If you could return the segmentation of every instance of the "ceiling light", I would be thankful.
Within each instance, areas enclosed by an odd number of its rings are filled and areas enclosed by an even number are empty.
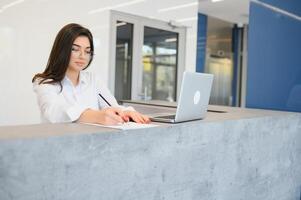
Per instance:
[[[196,6],[198,5],[198,2],[194,2],[192,3],[184,4],[176,6],[166,8],[160,9],[156,12],[164,12],[168,11],[175,10],[187,7]]]
[[[20,3],[24,2],[24,0],[18,0],[16,1],[15,1],[3,6],[2,7],[3,10],[16,5]]]
[[[124,22],[120,22],[116,24],[117,27],[126,25],[128,23]]]
[[[87,13],[89,14],[93,14],[101,12],[108,10],[114,9],[122,7],[124,7],[135,4],[140,3],[146,1],[144,0],[134,0],[129,2],[128,2],[120,4],[119,4],[112,6],[105,7],[92,10]]]
[[[212,4],[213,3],[224,1],[225,0],[211,0]]]
[[[165,39],[165,42],[169,43],[170,42],[176,42],[177,40],[177,38],[169,38]]]
[[[0,9],[0,13],[9,8],[21,3],[25,1],[23,0],[18,0],[13,2],[12,2],[1,7]]]

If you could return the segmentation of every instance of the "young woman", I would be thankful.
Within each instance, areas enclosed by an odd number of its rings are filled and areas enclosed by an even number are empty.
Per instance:
[[[57,122],[75,122],[97,123],[107,125],[112,125],[125,122],[132,120],[139,123],[147,123],[150,121],[148,117],[137,112],[133,108],[120,106],[106,87],[94,76],[90,72],[84,71],[91,63],[93,59],[94,48],[93,43],[93,38],[91,32],[87,29],[78,24],[71,23],[65,26],[60,30],[55,40],[45,69],[43,73],[36,74],[32,79],[34,92],[36,93],[41,114],[42,120],[48,122],[56,123]]]

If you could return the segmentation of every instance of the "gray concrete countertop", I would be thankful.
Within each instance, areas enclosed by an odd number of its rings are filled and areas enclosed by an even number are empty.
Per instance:
[[[176,124],[161,124],[157,127],[144,129],[126,130],[119,130],[75,123],[49,124],[43,124],[20,126],[0,126],[0,200],[7,200],[84,200],[120,200],[220,200],[300,200],[301,168],[301,114],[297,113],[274,111],[213,106],[208,109],[227,111],[221,113],[208,111],[206,119]],[[174,111],[175,107],[136,104],[132,102],[128,104],[134,106],[139,111],[151,114]]]
[[[7,139],[30,138],[40,137],[59,136],[65,135],[86,134],[96,133],[113,132],[120,132],[121,130],[90,125],[75,123],[64,123],[50,124],[44,123],[46,124],[23,125],[13,126],[0,126],[0,139]],[[238,120],[262,117],[277,116],[289,115],[292,116],[301,116],[301,113],[288,112],[268,110],[256,109],[251,109],[232,107],[225,106],[209,105],[207,114],[205,119],[201,120],[197,120],[190,122],[185,122],[188,123],[193,123],[216,122],[228,120]],[[158,113],[171,113],[175,112],[176,104],[175,102],[151,101],[147,102],[135,101],[125,101],[123,105],[129,106],[133,106],[137,111],[141,112],[150,116],[155,115]],[[162,127],[179,125],[186,124],[184,123],[172,124],[163,123],[159,123],[155,123]]]

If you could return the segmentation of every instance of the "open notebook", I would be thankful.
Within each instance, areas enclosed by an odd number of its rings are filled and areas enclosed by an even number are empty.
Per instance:
[[[159,126],[155,124],[141,124],[133,122],[125,122],[127,123],[123,123],[116,125],[105,125],[89,123],[81,123],[84,124],[97,126],[104,127],[118,129],[124,130],[135,129],[149,128]]]

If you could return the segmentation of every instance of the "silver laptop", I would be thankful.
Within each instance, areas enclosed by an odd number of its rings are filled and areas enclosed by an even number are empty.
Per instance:
[[[203,119],[206,115],[211,91],[213,79],[213,75],[211,74],[200,73],[188,72],[184,72],[180,93],[176,113],[175,115],[154,116],[150,118],[152,121],[172,123],[175,123],[199,119]]]

